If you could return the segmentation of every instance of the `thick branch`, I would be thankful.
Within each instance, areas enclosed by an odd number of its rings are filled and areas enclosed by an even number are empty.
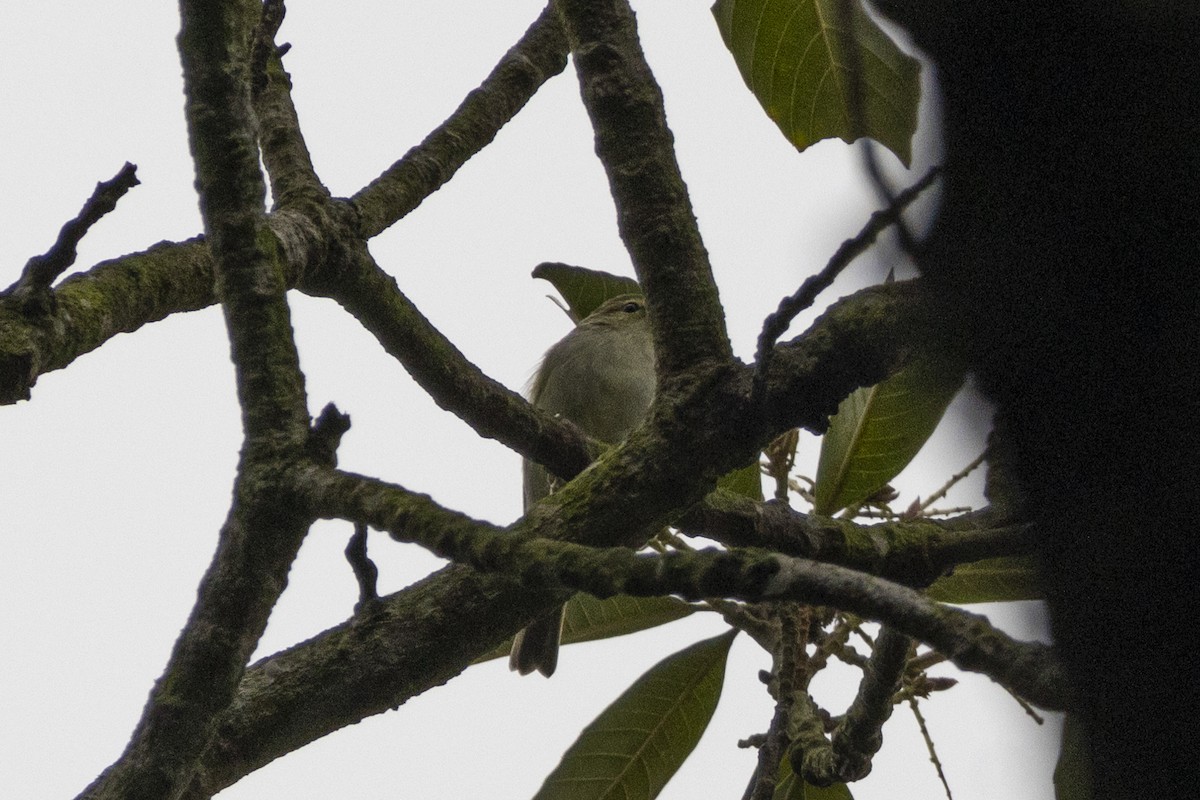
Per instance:
[[[417,503],[412,495],[379,482],[348,475],[334,475],[314,485],[328,512],[334,508],[386,531],[398,540],[419,543],[438,554],[484,571],[518,575],[525,584],[540,589],[555,584],[606,598],[620,593],[639,596],[674,594],[691,601],[720,596],[747,601],[784,600],[835,607],[887,624],[939,650],[963,670],[981,672],[1036,704],[1053,709],[1065,709],[1068,699],[1064,677],[1049,645],[1017,642],[991,626],[984,617],[933,602],[917,591],[842,567],[750,549],[743,550],[641,555],[623,547],[595,549],[575,544],[496,531],[480,524],[429,524],[444,513],[426,498]]]
[[[86,272],[67,277],[54,291],[55,303],[49,314],[32,318],[0,303],[0,405],[30,398],[30,390],[41,374],[65,367],[76,358],[97,348],[119,333],[129,332],[178,312],[201,309],[214,303],[212,263],[207,247],[199,239],[186,242],[158,244],[145,251],[113,261],[103,262]]]
[[[604,468],[590,471],[586,482],[558,491],[527,524],[541,535],[561,536],[568,531],[591,544],[612,544],[637,538],[635,530],[662,523],[704,493],[699,481],[708,480],[738,465],[740,448],[752,453],[764,443],[748,432],[744,417],[750,369],[724,371],[690,397],[682,397],[627,447],[609,452]],[[565,466],[576,470],[587,464],[591,456],[582,437],[563,424],[531,413],[522,399],[488,381],[406,301],[391,278],[371,265],[343,278],[336,287],[339,299],[410,369],[425,389],[481,432],[496,437],[524,453],[544,457],[528,444],[556,427],[569,434],[553,445],[572,460]],[[907,283],[874,289],[840,302],[823,317],[809,334],[779,348],[779,360],[795,370],[772,380],[770,398],[788,398],[805,391],[804,403],[776,411],[782,430],[803,423],[820,424],[843,396],[858,385],[882,378],[898,361],[898,352],[907,349],[904,337],[895,334],[913,327],[912,322],[896,323],[913,311],[913,287]],[[840,355],[843,349],[851,350],[855,368],[863,372],[847,371]],[[877,551],[853,559],[879,561]],[[844,382],[818,379],[823,374],[841,376]],[[731,513],[759,513],[742,509]]]
[[[219,729],[186,796],[191,800],[208,797],[264,765],[338,729],[392,709],[432,687],[442,685],[466,669],[480,654],[496,649],[551,601],[552,596],[520,588],[504,578],[482,576],[467,567],[449,567],[395,594],[380,599],[351,620],[308,641],[255,664],[247,670],[234,703],[222,717]]]
[[[42,374],[66,367],[78,357],[98,348],[120,333],[129,333],[174,314],[202,309],[215,304],[213,255],[203,237],[186,241],[159,243],[144,251],[97,264],[88,271],[68,277],[54,289],[54,306],[48,314],[29,315],[0,302],[0,404],[10,404],[30,397],[30,391]],[[303,271],[315,271],[315,265],[328,259],[329,243],[311,218],[285,210],[269,217],[270,228],[282,251],[276,265],[286,286],[296,286]]]
[[[263,202],[265,192],[254,142],[245,69],[245,16],[239,0],[220,3],[183,3],[180,49],[184,69],[187,116],[201,205],[230,336],[245,436],[234,501],[213,562],[199,587],[197,602],[124,754],[82,795],[91,799],[154,800],[178,797],[190,783],[197,764],[212,735],[214,721],[233,698],[247,661],[286,582],[287,572],[311,521],[278,490],[278,463],[303,458],[308,431],[305,399],[284,296],[284,286],[275,264],[274,241],[267,233]]]
[[[771,576],[763,597],[793,599],[814,604],[838,607],[891,626],[941,652],[960,669],[982,673],[1035,704],[1051,710],[1064,710],[1070,706],[1071,696],[1066,676],[1051,647],[1037,642],[1018,642],[991,626],[986,617],[935,603],[918,592],[835,566],[784,557],[774,557],[781,569]]]
[[[275,36],[284,16],[283,0],[270,0],[262,5],[260,22],[255,32],[254,61],[252,68],[254,109],[263,159],[270,181],[276,208],[303,208],[310,203],[321,205],[329,200],[330,195],[317,176],[299,124],[291,93],[292,88],[290,75],[283,68],[280,49],[275,45]]]
[[[758,547],[789,555],[840,565],[915,587],[924,588],[954,565],[996,557],[1032,554],[1037,544],[1037,532],[1029,525],[1007,524],[985,511],[945,521],[931,520],[894,521],[865,526],[851,521],[804,514],[781,502],[757,502],[727,490],[717,490],[683,516],[678,525],[685,534],[703,536],[733,547]]]
[[[367,613],[249,668],[188,797],[206,797],[278,757],[342,727],[390,709],[460,673],[481,654],[494,649],[561,595],[544,587],[556,577],[567,577],[546,555],[571,546],[520,537],[436,505],[430,498],[365,478],[313,470],[303,478],[314,483],[319,513],[370,522],[400,539],[439,542],[462,540],[455,553],[477,544],[477,555],[493,569],[513,568],[513,560],[526,565],[527,586],[502,576],[486,576],[462,566],[450,567],[372,605]],[[1021,680],[1038,684],[1032,676],[1045,671],[1044,705],[1059,707],[1065,702],[1056,664],[1043,646],[1014,643],[973,615],[935,605],[920,595],[845,569],[817,564],[810,568],[811,585],[794,596],[823,604],[838,604],[869,617],[882,605],[892,619],[913,618],[913,626],[948,646],[965,636],[999,637],[982,645],[990,653],[985,663],[996,666],[1017,655]],[[613,563],[646,562],[628,551],[599,551],[578,547],[573,549],[572,573],[609,574]],[[709,570],[697,596],[728,594],[738,570],[722,567],[723,556],[708,553],[695,558]],[[677,583],[665,581],[651,562],[643,593],[671,592]],[[767,571],[797,560],[763,555]],[[684,569],[681,565],[669,569],[677,577]]]
[[[556,4],[569,37],[585,105],[595,132],[596,152],[605,169],[617,211],[619,230],[647,297],[660,373],[670,378],[704,361],[727,362],[733,358],[713,275],[675,155],[672,135],[666,123],[662,95],[642,52],[633,12],[624,0],[557,0]]]
[[[793,426],[823,434],[839,402],[856,387],[878,383],[898,369],[913,352],[937,352],[941,346],[939,317],[932,313],[920,281],[905,281],[869,287],[833,303],[804,334],[776,347],[762,414],[768,441]],[[831,405],[826,402],[835,395]]]
[[[386,351],[395,357],[439,406],[461,418],[481,436],[497,439],[522,455],[543,464],[560,477],[569,479],[587,467],[598,451],[576,427],[532,407],[526,400],[488,376],[470,361],[443,334],[426,319],[397,286],[396,280],[378,267],[364,248],[346,270],[326,285],[309,287],[333,298],[373,334]]]
[[[256,109],[261,118],[264,155],[281,209],[268,219],[286,259],[282,263],[285,283],[292,289],[309,280],[326,285],[339,279],[343,256],[360,245],[344,220],[357,214],[358,237],[369,238],[392,224],[453,176],[457,169],[490,141],[547,78],[563,70],[566,60],[566,42],[556,18],[547,10],[479,88],[470,94],[453,116],[377,180],[360,192],[348,206],[300,202],[320,197],[324,191],[315,175],[295,122],[285,74],[274,58],[268,60],[270,82],[259,96]],[[0,405],[28,398],[40,374],[65,367],[78,356],[94,350],[119,333],[127,333],[177,312],[196,310],[214,304],[212,257],[203,241],[193,241],[157,244],[145,251],[100,264],[63,282],[55,291],[56,306],[44,318],[32,319],[0,303]],[[571,461],[561,454],[550,461]]]
[[[546,80],[561,72],[566,66],[567,44],[558,20],[548,6],[513,48],[509,50],[481,85],[471,92],[451,116],[401,159],[350,200],[361,217],[358,232],[365,240],[376,236],[417,207],[422,201],[450,179],[467,160],[492,141],[496,134],[528,101]]]
[[[248,93],[244,45],[229,34],[245,16],[244,5],[231,0],[219,11],[201,12],[184,3],[184,28],[181,37],[190,136],[207,239],[216,265],[216,291],[222,302],[229,331],[247,442],[250,448],[281,435],[300,442],[307,434],[307,410],[285,297],[286,287],[276,263],[283,259],[267,224],[263,205],[265,192]]]

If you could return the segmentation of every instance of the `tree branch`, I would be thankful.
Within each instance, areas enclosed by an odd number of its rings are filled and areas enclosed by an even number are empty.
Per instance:
[[[54,309],[47,315],[33,320],[0,303],[0,404],[10,404],[30,397],[31,389],[42,374],[66,367],[78,357],[96,349],[120,333],[128,333],[177,313],[200,310],[216,303],[212,254],[202,236],[181,242],[161,242],[144,251],[100,263],[85,272],[73,274],[56,287]],[[301,225],[297,215],[275,214],[269,224],[288,258],[279,262],[284,282],[293,287],[298,281],[300,270],[323,255],[309,225]]]
[[[347,561],[351,567],[359,587],[359,599],[355,606],[356,613],[369,604],[378,600],[377,583],[378,569],[369,556],[367,547],[368,537],[368,526],[356,522],[354,531],[344,551]]]
[[[803,656],[807,645],[812,621],[812,608],[797,604],[775,603],[770,606],[772,616],[777,622],[777,638],[772,649],[773,663],[772,676],[769,684],[776,703],[772,719],[759,747],[758,759],[752,780],[745,794],[746,800],[769,800],[775,796],[781,760],[792,744],[787,725],[797,692],[802,692],[811,678]]]
[[[450,179],[467,160],[492,141],[496,134],[528,101],[546,80],[566,69],[567,45],[561,26],[548,5],[517,44],[509,50],[480,86],[471,92],[447,120],[350,200],[359,215],[358,233],[364,240],[376,236],[417,207],[422,201]]]
[[[513,535],[487,523],[439,507],[429,498],[363,477],[310,469],[299,479],[317,484],[313,513],[365,521],[403,540],[475,542],[489,568],[524,571],[525,584],[505,575],[483,575],[465,566],[451,566],[369,606],[366,612],[299,645],[265,659],[249,668],[187,795],[190,800],[211,795],[272,760],[340,728],[395,707],[426,690],[451,679],[563,596],[546,588],[554,579],[567,577],[554,558],[564,544]],[[1048,707],[1061,707],[1067,700],[1060,673],[1048,647],[1013,642],[975,615],[934,604],[918,594],[839,567],[813,564],[790,599],[844,607],[865,616],[909,620],[921,639],[959,651],[961,660],[990,675],[993,667],[1006,686],[1033,684],[1028,696]],[[613,563],[634,561],[654,574],[659,568],[627,550],[616,551],[574,547],[574,570],[610,575]],[[725,556],[708,552],[694,558],[707,572],[698,596],[735,596],[730,583],[739,570],[722,565]],[[672,592],[675,584],[657,579],[682,570],[677,560],[644,581],[645,595]],[[765,572],[797,560],[763,554]],[[983,657],[961,642],[976,636]],[[1009,676],[1004,665],[1011,658],[1015,677]],[[519,543],[518,552],[498,555]],[[752,550],[729,557],[736,561]],[[573,583],[587,589],[584,579]]]
[[[570,479],[587,467],[600,450],[575,426],[532,407],[525,399],[485,374],[424,317],[399,288],[394,278],[381,270],[364,248],[339,276],[329,284],[309,287],[334,299],[373,334],[386,351],[395,357],[439,406],[461,418],[480,435],[500,441],[522,455],[541,463],[563,479]]]
[[[1039,537],[1031,525],[1006,522],[990,512],[978,512],[949,520],[891,521],[867,526],[852,521],[804,514],[781,502],[758,502],[726,490],[717,490],[706,497],[704,503],[687,511],[677,524],[683,533],[707,537],[731,547],[758,547],[789,555],[844,566],[917,588],[924,588],[955,565],[995,557],[1033,554]]]
[[[49,312],[53,307],[53,297],[50,291],[51,284],[74,263],[77,255],[76,248],[89,229],[105,215],[113,210],[122,196],[139,183],[136,174],[136,166],[127,162],[113,178],[99,183],[77,216],[62,227],[56,241],[47,253],[29,259],[18,281],[0,294],[0,300],[15,302],[21,311],[28,312],[31,305],[37,305],[40,313]]]
[[[280,276],[263,209],[265,189],[259,168],[248,98],[245,7],[240,1],[181,3],[183,23],[179,43],[184,72],[187,118],[207,238],[216,266],[217,285],[229,331],[245,437],[232,506],[213,561],[200,586],[197,601],[123,755],[81,795],[94,799],[153,800],[178,797],[187,787],[212,734],[215,719],[229,704],[270,613],[286,583],[287,573],[311,521],[279,487],[280,465],[303,460],[308,436],[306,401]]]
[[[321,207],[330,201],[330,194],[317,175],[301,129],[291,94],[292,86],[290,76],[282,66],[281,49],[275,45],[275,37],[285,15],[284,0],[267,0],[261,7],[260,18],[255,30],[253,56],[251,68],[255,117],[263,159],[270,180],[275,207],[315,211],[312,206]]]
[[[597,549],[565,542],[501,532],[478,523],[443,525],[437,519],[444,514],[432,502],[374,480],[338,472],[312,484],[321,512],[364,521],[402,541],[418,543],[439,555],[485,571],[519,576],[523,584],[538,589],[558,585],[604,598],[619,594],[642,596],[674,594],[690,601],[719,596],[747,601],[786,600],[838,608],[885,623],[939,650],[962,669],[982,673],[1032,702],[1050,709],[1065,709],[1068,699],[1065,679],[1050,647],[1039,643],[1020,643],[992,627],[984,617],[935,603],[917,591],[848,569],[754,549],[642,555],[623,547]]]
[[[660,374],[674,377],[702,362],[730,362],[732,354],[714,278],[674,152],[673,137],[667,125],[661,93],[641,50],[634,15],[625,0],[557,0],[556,6],[569,37],[585,105],[595,130],[596,152],[605,169],[617,211],[619,230],[647,299]]]
[[[831,742],[823,737],[815,747],[811,741],[792,752],[794,772],[815,786],[827,786],[835,782],[847,783],[861,780],[871,772],[872,758],[882,745],[882,727],[892,713],[893,698],[905,668],[911,640],[893,628],[885,626],[880,631],[864,671],[856,697],[833,733]]]
[[[268,219],[286,259],[282,262],[285,284],[292,289],[307,281],[326,286],[338,280],[345,255],[361,247],[361,241],[385,229],[452,177],[458,168],[489,142],[546,79],[565,68],[567,47],[559,24],[548,8],[479,88],[471,93],[451,118],[352,200],[329,204],[304,202],[324,195],[297,127],[288,89],[289,79],[275,58],[268,62],[270,81],[258,98],[264,161],[271,173],[276,199],[285,206]],[[212,257],[202,239],[176,243],[160,243],[142,252],[100,264],[63,282],[55,292],[56,306],[44,319],[30,320],[0,302],[0,405],[27,399],[40,374],[64,367],[114,337],[181,311],[197,310],[216,303]],[[241,11],[248,16],[254,5],[250,3]],[[560,455],[554,460],[571,461]]]
[[[452,565],[403,590],[372,603],[352,619],[301,644],[256,663],[247,670],[233,703],[221,718],[216,735],[187,794],[188,799],[207,798],[264,765],[334,731],[396,707],[432,687],[442,685],[470,666],[480,654],[494,650],[550,603],[562,600],[559,594],[526,590],[503,576],[483,576],[469,568]]]
[[[786,343],[775,346],[774,365],[767,384],[762,420],[766,427],[763,444],[792,427],[801,427],[815,433],[823,433],[839,402],[858,386],[877,384],[903,365],[912,352],[926,352],[941,346],[939,317],[933,313],[920,280],[912,280],[868,287],[832,304],[807,331]],[[886,334],[880,324],[889,321]]]
[[[872,214],[868,221],[858,234],[843,242],[821,271],[805,280],[794,294],[781,300],[776,311],[769,315],[765,321],[757,342],[755,373],[751,398],[758,402],[763,396],[776,341],[787,329],[798,314],[811,306],[819,294],[829,287],[846,266],[869,248],[886,228],[901,221],[903,210],[918,198],[923,191],[930,186],[940,173],[940,169],[935,167],[916,183],[897,196],[887,207]]]

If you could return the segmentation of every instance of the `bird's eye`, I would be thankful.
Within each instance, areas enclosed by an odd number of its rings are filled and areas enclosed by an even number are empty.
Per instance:
[[[622,310],[627,313],[633,313],[641,309],[641,304],[635,301],[630,301],[623,304]]]

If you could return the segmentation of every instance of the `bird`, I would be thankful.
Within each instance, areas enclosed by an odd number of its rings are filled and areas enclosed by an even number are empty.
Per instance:
[[[654,398],[656,383],[654,349],[643,297],[635,294],[623,294],[606,300],[546,352],[530,384],[529,399],[534,406],[570,421],[591,437],[612,446],[620,442],[642,421]],[[513,640],[509,663],[510,669],[524,676],[536,670],[548,678],[556,670],[564,607],[559,606],[521,630]],[[526,511],[555,489],[555,480],[542,466],[526,459],[523,463],[524,507]]]

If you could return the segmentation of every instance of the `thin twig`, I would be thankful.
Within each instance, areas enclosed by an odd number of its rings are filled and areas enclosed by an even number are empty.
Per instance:
[[[953,800],[952,793],[945,775],[930,734],[923,716],[919,710],[918,704],[915,698],[910,698],[908,702],[918,724],[929,753],[931,761],[934,765],[940,780],[945,790],[948,800]]]
[[[780,761],[787,748],[789,742],[786,731],[790,701],[786,702],[781,698],[777,703],[769,729],[758,749],[758,759],[746,797],[750,800],[769,800],[774,795],[778,779]]]
[[[369,604],[378,600],[377,586],[378,568],[369,557],[367,548],[368,526],[363,523],[356,523],[354,533],[351,537],[344,552],[347,560],[351,567],[359,587],[359,599],[355,606],[355,613],[359,612]]]
[[[799,313],[812,306],[816,299],[856,257],[868,249],[881,232],[901,219],[903,210],[915,200],[940,174],[940,167],[933,167],[919,181],[895,197],[888,206],[873,213],[857,235],[843,242],[821,271],[805,280],[795,293],[781,301],[776,311],[768,316],[758,339],[751,399],[755,404],[765,402],[765,388],[775,343]]]
[[[814,654],[809,658],[808,665],[810,672],[815,673],[825,668],[831,655],[836,655],[846,648],[852,626],[845,615],[839,615],[835,626],[818,642]]]
[[[949,480],[940,488],[924,500],[920,505],[921,514],[929,514],[928,509],[936,502],[945,497],[951,488],[966,477],[983,463],[987,455],[986,450],[960,471],[951,476]]]
[[[775,481],[776,487],[774,495],[775,500],[786,503],[788,499],[789,475],[794,466],[799,434],[799,429],[791,429],[771,442],[763,451],[767,461],[764,471]]]
[[[856,17],[854,10],[860,0],[842,0],[837,7],[838,24],[846,66],[846,70],[849,74],[848,91],[849,116],[852,127],[852,138],[861,142],[864,166],[883,202],[889,206],[893,205],[897,198],[883,173],[876,154],[876,142],[866,134],[866,97],[862,66],[855,38]],[[904,251],[915,256],[919,253],[915,238],[902,218],[896,220],[897,237]],[[860,15],[866,11],[859,9]]]
[[[769,800],[774,796],[778,780],[780,762],[792,743],[787,728],[797,691],[806,689],[808,671],[803,660],[811,618],[811,608],[794,604],[779,604],[775,606],[779,629],[779,634],[775,649],[775,681],[776,709],[764,741],[760,745],[753,787],[749,800]]]
[[[1005,690],[1018,704],[1025,712],[1029,716],[1034,720],[1036,724],[1041,725],[1045,724],[1045,718],[1040,715],[1031,705],[1018,695],[1014,693],[1006,688]]]
[[[51,284],[74,263],[77,256],[77,246],[89,229],[105,215],[113,210],[121,197],[139,183],[134,164],[127,162],[111,180],[99,183],[77,216],[62,227],[55,243],[46,253],[29,259],[19,280],[3,292],[0,296],[11,296],[23,305],[31,301],[36,297],[48,295]]]

